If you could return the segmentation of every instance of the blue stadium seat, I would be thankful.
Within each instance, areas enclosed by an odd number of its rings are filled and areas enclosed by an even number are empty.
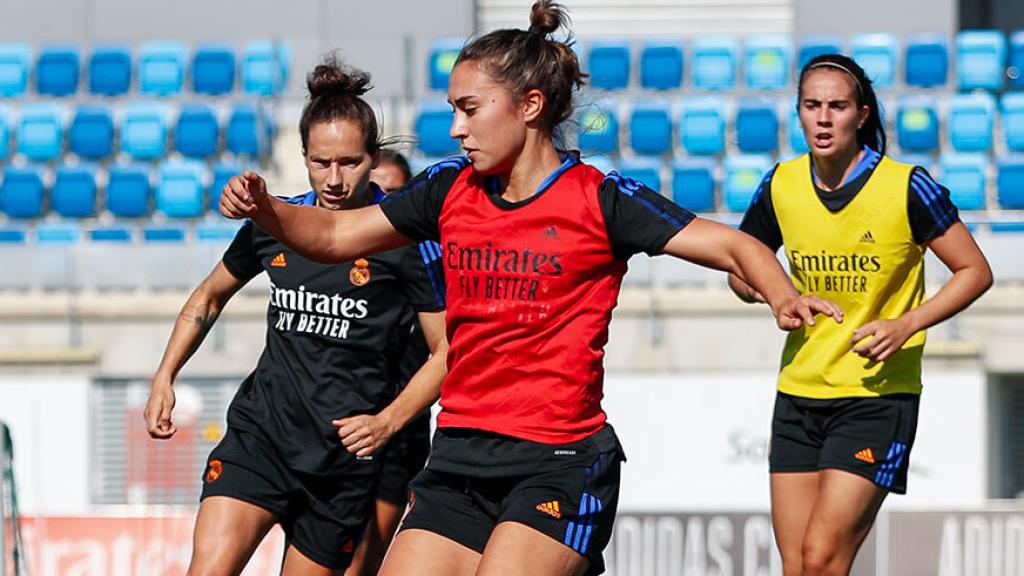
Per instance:
[[[799,73],[807,63],[817,56],[825,54],[842,53],[843,49],[842,39],[838,36],[830,35],[808,35],[801,38],[798,45],[798,49],[797,72]]]
[[[236,163],[230,162],[218,162],[213,166],[211,183],[208,189],[207,202],[210,211],[218,212],[218,208],[222,191],[224,187],[233,176],[241,174],[243,170],[242,166]]]
[[[421,104],[414,123],[414,129],[418,143],[417,147],[425,154],[432,156],[444,156],[457,152],[460,146],[459,141],[450,137],[451,128],[454,115],[450,106],[444,102],[426,101]]]
[[[5,160],[9,157],[10,149],[10,139],[12,119],[11,111],[7,106],[0,104],[0,160]]]
[[[131,84],[132,72],[132,60],[130,47],[122,45],[99,45],[94,48],[89,60],[88,69],[88,84],[90,93],[111,96],[119,96],[128,92]]]
[[[8,166],[4,171],[3,182],[0,188],[0,210],[12,218],[37,218],[41,216],[44,193],[44,186],[42,178],[42,169],[36,166],[20,167]]]
[[[275,95],[281,92],[287,84],[291,60],[291,48],[287,43],[264,40],[249,42],[244,48],[241,65],[241,74],[243,89],[246,93],[265,96]]]
[[[613,90],[625,89],[629,84],[631,63],[629,42],[608,39],[590,42],[588,47],[587,70],[591,76],[590,85],[598,89]]]
[[[852,57],[864,70],[867,76],[876,88],[888,88],[894,84],[897,58],[899,49],[896,38],[891,34],[856,34],[851,38]]]
[[[947,129],[952,147],[959,152],[974,152],[987,151],[991,149],[995,109],[995,99],[988,93],[976,93],[974,94],[962,94],[951,96],[948,104]]]
[[[793,155],[801,155],[810,151],[806,139],[803,132],[799,117],[799,113],[794,104],[790,105],[787,120],[788,143]]]
[[[698,89],[721,90],[731,90],[735,85],[738,66],[739,43],[736,37],[723,35],[697,36],[691,46],[691,65],[693,86]]]
[[[0,45],[0,97],[7,98],[13,98],[18,97],[25,93],[28,87],[30,64],[32,53],[31,49],[27,44],[17,43],[5,43]]]
[[[146,242],[156,242],[160,243],[167,242],[184,242],[187,236],[185,228],[180,226],[160,225],[152,225],[143,228],[143,240]]]
[[[63,152],[63,142],[64,110],[62,106],[52,103],[44,102],[40,103],[23,104],[21,108],[17,134],[17,151],[33,161],[48,161],[57,158]]]
[[[946,85],[949,66],[949,56],[948,41],[945,36],[934,34],[921,34],[908,37],[904,61],[904,75],[906,84],[918,87],[932,87]]]
[[[746,40],[744,50],[744,74],[746,86],[753,89],[772,90],[779,90],[785,88],[790,80],[790,67],[792,44],[789,36],[780,34],[760,34],[749,36]]]
[[[1000,102],[1002,126],[1005,141],[1008,149],[1017,152],[1024,152],[1024,92],[1008,92],[1003,95]]]
[[[106,191],[106,208],[116,217],[132,218],[146,215],[149,211],[150,189],[151,189],[149,164],[111,165],[108,170],[108,181]]]
[[[1024,234],[1024,222],[1019,221],[1017,222],[992,222],[989,226],[990,230],[995,234]],[[1015,275],[1019,274],[1020,268],[1015,266],[1020,253],[1015,251],[1010,255],[1015,268],[1007,271]],[[984,247],[986,256],[990,261],[993,260],[993,250],[988,246]],[[1004,273],[996,277],[1001,280],[1008,280],[1009,274]],[[1014,251],[1020,245],[1014,242]],[[998,264],[992,268],[1001,268]],[[967,227],[971,230],[971,224]]]
[[[1024,210],[1024,155],[1018,154],[1003,157],[998,160],[997,195],[999,206],[1004,209],[1017,210]]]
[[[1017,30],[1010,37],[1010,42],[1007,72],[1009,88],[1024,88],[1024,30]]]
[[[707,98],[691,98],[684,102],[680,118],[679,125],[680,142],[688,154],[705,155],[721,154],[725,148],[725,114],[723,106],[719,99]]]
[[[220,132],[218,119],[214,110],[211,106],[204,104],[189,104],[181,107],[174,133],[174,149],[186,157],[199,158],[205,158],[216,154],[218,150],[218,141]]]
[[[132,228],[121,226],[106,226],[98,228],[89,229],[86,234],[91,242],[104,242],[127,243],[132,242],[134,236]]]
[[[195,230],[197,239],[201,242],[210,242],[226,244],[231,242],[235,236],[242,222],[237,221],[225,220],[226,221],[208,222],[201,222],[196,225]]]
[[[156,210],[170,217],[177,218],[191,218],[200,216],[204,210],[204,199],[206,166],[203,162],[193,160],[177,161],[172,160],[162,163],[159,168],[159,183],[156,188],[155,199]]]
[[[231,113],[225,129],[225,149],[235,155],[257,157],[266,154],[269,150],[274,128],[272,118],[255,103],[242,102],[236,105]]]
[[[724,159],[723,200],[726,209],[733,212],[745,212],[749,206],[758,186],[766,173],[773,165],[770,157],[759,155],[730,155]]]
[[[939,121],[935,101],[929,95],[903,98],[899,105],[896,120],[896,134],[901,150],[907,152],[932,152],[937,150],[939,146]]]
[[[981,154],[955,154],[951,153],[942,155],[939,162],[942,172],[941,182],[950,192],[950,199],[960,210],[980,210],[985,208],[985,200],[987,157]]]
[[[662,161],[652,158],[639,158],[630,160],[622,159],[618,164],[618,172],[623,176],[641,183],[656,192],[660,192],[662,188],[661,175]]]
[[[105,159],[113,153],[114,131],[114,122],[111,107],[104,105],[82,105],[77,110],[68,131],[68,145],[69,151],[83,158],[94,159]]]
[[[140,48],[138,69],[139,91],[145,94],[164,96],[176,95],[181,92],[185,75],[185,66],[187,50],[186,46],[179,42],[158,41],[144,43]]]
[[[428,85],[431,90],[444,91],[448,90],[448,80],[459,53],[465,42],[464,38],[443,38],[434,41],[431,45],[428,57]]]
[[[143,102],[134,102],[125,105],[119,131],[121,151],[135,159],[149,160],[163,156],[166,152],[166,143],[168,134],[167,119],[167,107],[161,103]]]
[[[52,210],[61,216],[67,218],[80,218],[94,216],[96,212],[97,187],[96,182],[96,167],[90,164],[81,164],[73,166],[65,165],[57,167],[54,184],[50,194]]]
[[[737,134],[737,143],[741,152],[748,153],[762,153],[774,151],[778,148],[778,140],[779,124],[773,100],[748,99],[740,101],[735,120],[735,126]]]
[[[1002,88],[1004,81],[1006,54],[1006,39],[1002,32],[997,30],[966,30],[958,33],[956,40],[956,66],[958,87],[962,90],[984,89],[995,90]]]
[[[611,108],[594,105],[581,110],[578,115],[579,131],[578,145],[580,150],[586,153],[593,153],[597,152],[611,154],[617,153],[619,149],[619,124],[617,111]]]
[[[638,154],[645,155],[656,155],[671,152],[673,146],[671,114],[667,102],[649,99],[636,100],[630,116],[629,129],[629,139],[632,150]]]
[[[68,222],[60,223],[41,223],[35,227],[36,240],[38,244],[72,244],[78,241],[81,236],[81,228],[76,224]]]
[[[36,90],[39,94],[59,97],[71,95],[77,92],[80,73],[80,55],[77,47],[69,45],[52,45],[43,48],[40,52],[35,68]]]
[[[214,95],[229,94],[234,88],[236,64],[235,50],[229,45],[223,44],[201,44],[196,47],[193,57],[191,69],[192,86],[195,93]]]
[[[5,227],[0,229],[0,244],[8,245],[13,244],[25,244],[27,237],[26,230],[21,227]]]
[[[684,51],[681,43],[674,41],[651,40],[644,43],[641,49],[640,60],[640,83],[643,88],[653,90],[667,90],[678,89],[682,84],[684,65]]]
[[[715,161],[710,158],[687,158],[676,160],[672,165],[672,198],[675,203],[693,212],[710,212],[715,210]]]

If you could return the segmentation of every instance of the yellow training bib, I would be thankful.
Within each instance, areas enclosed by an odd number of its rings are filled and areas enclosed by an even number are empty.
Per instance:
[[[771,181],[771,200],[780,227],[794,285],[801,294],[813,294],[833,301],[846,311],[842,325],[826,318],[816,320],[816,325],[789,333],[783,353],[778,388],[783,393],[810,398],[868,397],[894,393],[921,393],[921,358],[926,332],[915,333],[900,350],[884,361],[876,363],[855,354],[851,340],[855,329],[874,320],[896,318],[920,304],[924,297],[923,250],[913,239],[908,215],[907,192],[913,166],[882,158],[859,193],[838,212],[832,212],[820,201],[812,181],[809,154],[779,164]]]

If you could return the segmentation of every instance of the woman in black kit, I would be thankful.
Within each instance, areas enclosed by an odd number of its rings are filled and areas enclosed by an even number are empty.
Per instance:
[[[339,575],[349,566],[372,509],[381,463],[371,455],[436,397],[445,369],[443,278],[436,267],[436,252],[413,246],[334,265],[317,264],[288,249],[249,221],[242,226],[220,263],[192,294],[179,315],[152,388],[144,416],[152,438],[170,438],[176,431],[171,420],[174,380],[234,293],[262,271],[271,277],[266,346],[255,370],[242,384],[228,411],[228,428],[220,444],[212,451],[203,479],[203,491],[195,529],[189,575],[238,574],[269,529],[278,522],[284,530],[287,546],[281,574]],[[335,211],[373,205],[385,196],[368,178],[379,157],[378,129],[373,111],[360,96],[368,89],[369,75],[343,67],[331,57],[308,76],[309,99],[299,123],[311,191],[283,201]],[[417,315],[432,356],[393,403],[399,376],[399,359]]]

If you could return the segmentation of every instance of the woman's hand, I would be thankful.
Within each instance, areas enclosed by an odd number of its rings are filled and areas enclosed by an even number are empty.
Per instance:
[[[831,301],[812,295],[805,295],[784,300],[778,307],[772,309],[779,328],[786,331],[796,330],[806,325],[811,326],[815,325],[814,316],[820,314],[831,317],[838,323],[842,323],[844,315],[842,309]]]
[[[219,207],[223,216],[233,219],[239,219],[250,218],[259,210],[259,206],[269,200],[266,184],[265,180],[258,174],[247,170],[241,175],[232,177],[222,190]]]
[[[382,448],[398,430],[384,414],[375,415],[359,415],[332,421],[332,425],[338,428],[337,433],[341,442],[349,452],[354,454],[358,457],[364,457],[372,455]]]
[[[904,316],[896,319],[876,320],[868,323],[856,329],[851,342],[854,346],[853,351],[863,357],[876,362],[884,361],[901,348],[908,339],[917,331]]]

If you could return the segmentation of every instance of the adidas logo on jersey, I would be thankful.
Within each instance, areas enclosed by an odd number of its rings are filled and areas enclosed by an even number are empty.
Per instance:
[[[875,460],[872,448],[866,448],[858,452],[853,456],[857,459],[871,464],[875,464]]]
[[[560,509],[558,501],[549,501],[537,505],[536,509],[549,515],[557,519],[561,517]]]
[[[287,265],[286,257],[284,252],[281,252],[271,260],[271,267],[286,267]]]
[[[862,243],[876,243],[870,230],[868,230],[861,236],[860,241]]]
[[[550,238],[558,238],[558,234],[557,230],[555,226],[550,226],[544,230],[541,237]]]

